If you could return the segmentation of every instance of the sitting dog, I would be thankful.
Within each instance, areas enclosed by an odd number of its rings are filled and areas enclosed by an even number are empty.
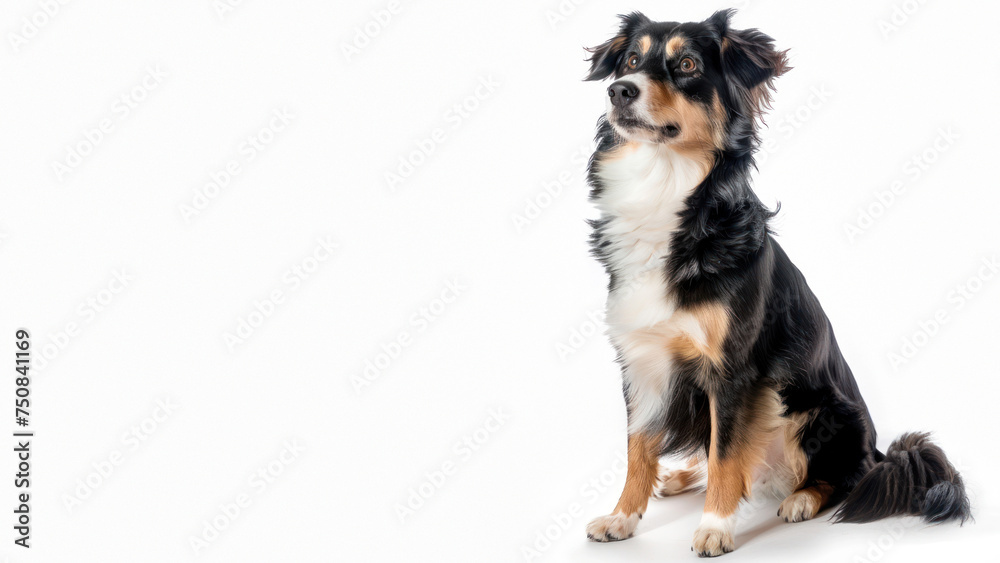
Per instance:
[[[768,108],[774,79],[788,70],[786,52],[776,50],[771,38],[757,30],[732,30],[730,9],[698,23],[654,22],[638,12],[623,17],[619,33],[591,51],[589,80],[616,79],[607,90],[607,112],[598,123],[597,148],[588,167],[591,198],[601,214],[593,223],[592,250],[610,276],[606,316],[608,333],[621,365],[628,424],[628,467],[625,488],[613,513],[588,524],[587,537],[601,542],[627,539],[633,534],[651,495],[664,496],[690,490],[707,475],[705,509],[691,548],[701,556],[716,556],[733,550],[737,509],[756,483],[782,496],[778,516],[791,523],[811,519],[826,507],[843,502],[832,518],[842,522],[865,522],[893,515],[919,515],[929,522],[969,519],[970,507],[961,478],[940,449],[920,433],[904,434],[883,453],[877,449],[873,421],[823,310],[802,275],[768,231],[772,215],[750,188],[761,115]],[[665,455],[688,457],[686,469],[660,470],[659,458]]]

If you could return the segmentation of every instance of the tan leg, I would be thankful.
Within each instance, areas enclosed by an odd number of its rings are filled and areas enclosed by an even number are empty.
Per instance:
[[[799,489],[783,500],[778,511],[778,516],[782,518],[787,522],[799,522],[811,519],[826,506],[834,490],[829,484],[819,483],[812,486]]]
[[[784,424],[780,416],[784,408],[777,392],[771,389],[765,389],[731,415],[727,428],[721,428],[715,398],[710,394],[709,401],[711,421],[711,432],[708,456],[706,503],[701,523],[695,534],[692,548],[700,556],[717,556],[731,551],[736,547],[733,538],[740,501],[750,496],[754,470],[763,462],[768,444],[778,437]],[[727,448],[720,448],[720,436],[727,437]]]
[[[733,537],[738,507],[742,499],[749,495],[752,477],[751,472],[752,468],[746,456],[738,452],[733,452],[724,458],[719,456],[713,443],[708,459],[706,502],[701,522],[695,534],[691,548],[700,556],[714,557],[732,551],[735,547]]]
[[[629,435],[628,446],[628,466],[625,486],[615,510],[612,514],[600,517],[590,522],[587,527],[587,537],[593,540],[602,542],[623,540],[632,536],[640,518],[645,511],[658,477],[659,456],[663,435],[640,434]]]
[[[700,557],[712,557],[733,551],[735,544],[733,538],[736,521],[737,510],[742,499],[750,495],[752,480],[752,472],[754,464],[760,457],[753,447],[744,442],[732,441],[723,456],[719,446],[719,425],[715,401],[710,398],[711,428],[711,441],[708,454],[706,502],[701,522],[695,533],[692,548]]]

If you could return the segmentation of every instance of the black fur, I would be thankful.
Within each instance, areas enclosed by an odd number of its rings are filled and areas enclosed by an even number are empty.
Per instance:
[[[708,384],[698,373],[704,366],[677,365],[660,428],[666,433],[662,454],[689,454],[708,451],[710,439],[709,395],[716,397],[720,421],[718,446],[723,454],[740,439],[740,420],[763,390],[776,390],[785,405],[785,416],[800,414],[809,418],[799,438],[808,460],[808,483],[827,483],[834,488],[834,501],[846,499],[834,518],[841,522],[861,522],[898,514],[921,514],[928,522],[969,519],[970,511],[962,480],[939,448],[928,441],[926,434],[906,434],[892,444],[884,457],[876,448],[875,427],[852,373],[837,344],[830,322],[802,275],[769,232],[768,221],[775,213],[763,205],[750,187],[760,119],[769,102],[772,81],[788,69],[785,53],[775,49],[771,38],[756,30],[731,30],[729,23],[732,10],[719,12],[701,23],[653,22],[639,13],[625,15],[618,36],[591,50],[589,80],[626,76],[630,71],[623,66],[630,48],[641,34],[662,37],[679,30],[693,40],[701,72],[698,77],[680,77],[663,61],[644,61],[640,69],[653,79],[668,82],[691,101],[706,104],[717,94],[725,113],[725,136],[709,175],[688,198],[663,268],[679,307],[688,307],[708,302],[725,303],[731,323],[724,346],[725,364]],[[604,116],[598,123],[597,150],[591,160],[588,177],[595,201],[606,189],[595,170],[602,155],[624,143]],[[610,291],[623,282],[608,256],[613,241],[606,232],[607,220],[592,221],[591,251],[608,270]]]
[[[928,523],[936,523],[954,519],[963,522],[970,517],[970,508],[961,477],[938,446],[930,442],[926,433],[909,433],[901,436],[890,445],[883,459],[858,482],[834,515],[834,519],[839,522],[868,522],[895,515],[909,515],[922,516]]]

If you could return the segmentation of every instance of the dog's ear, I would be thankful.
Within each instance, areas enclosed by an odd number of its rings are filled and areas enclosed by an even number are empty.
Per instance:
[[[618,34],[607,41],[596,47],[585,49],[592,54],[587,60],[591,63],[591,69],[585,80],[602,80],[613,74],[618,67],[622,57],[625,55],[629,37],[638,26],[652,21],[640,12],[634,12],[627,15],[620,15],[621,25]]]
[[[770,109],[771,93],[774,89],[772,81],[789,70],[787,52],[775,49],[773,39],[756,29],[736,30],[730,28],[730,21],[735,10],[729,9],[716,12],[705,22],[717,35],[720,47],[722,68],[735,92],[746,104],[755,117],[759,117],[765,109]]]

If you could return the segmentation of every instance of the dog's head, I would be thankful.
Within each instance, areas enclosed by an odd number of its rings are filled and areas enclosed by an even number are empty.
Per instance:
[[[753,136],[758,119],[769,104],[773,79],[788,70],[786,53],[775,49],[771,38],[755,29],[743,30],[730,29],[729,22],[734,10],[723,10],[704,21],[695,23],[655,22],[638,12],[623,17],[619,33],[604,43],[590,50],[591,70],[586,80],[601,80],[612,76],[616,79],[607,90],[607,117],[616,132],[625,139],[667,144],[677,149],[708,150],[724,148],[735,121],[741,120],[741,134]]]

